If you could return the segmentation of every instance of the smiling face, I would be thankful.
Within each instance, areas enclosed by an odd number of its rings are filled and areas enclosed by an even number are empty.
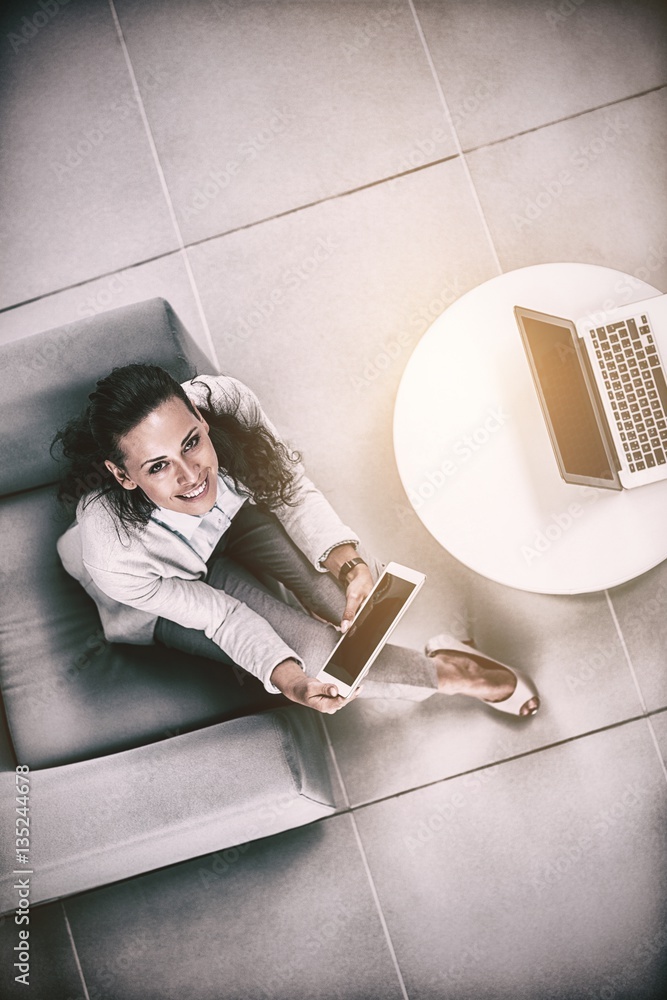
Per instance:
[[[105,464],[123,488],[130,490],[140,488],[153,503],[171,510],[200,515],[209,511],[216,502],[218,459],[208,433],[208,425],[198,411],[196,417],[178,397],[172,397],[154,410],[135,427],[121,438],[119,444],[125,459],[123,468],[106,459]]]

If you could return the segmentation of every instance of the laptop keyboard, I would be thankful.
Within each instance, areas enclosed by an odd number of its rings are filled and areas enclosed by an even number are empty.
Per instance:
[[[661,466],[667,464],[667,385],[647,316],[642,315],[591,330],[591,337],[620,433],[629,467],[632,472]]]

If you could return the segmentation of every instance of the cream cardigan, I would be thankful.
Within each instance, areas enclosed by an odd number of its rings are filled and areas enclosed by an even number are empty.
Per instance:
[[[151,645],[157,617],[164,617],[186,627],[201,630],[239,665],[260,679],[268,691],[277,692],[269,677],[276,664],[289,657],[300,660],[267,622],[245,604],[206,583],[207,565],[187,544],[152,520],[145,526],[123,528],[102,495],[86,495],[77,506],[76,521],[56,543],[65,570],[79,581],[96,603],[107,640]],[[306,476],[301,463],[296,468],[298,505],[278,507],[276,514],[290,537],[318,571],[325,572],[320,563],[334,546],[348,542],[359,543],[358,536],[342,523],[325,497]],[[212,406],[219,413],[238,406],[239,418],[260,421],[280,441],[279,433],[263,412],[255,394],[241,382],[230,377],[208,375],[182,384],[189,398],[200,407],[207,403],[203,382],[211,389]]]

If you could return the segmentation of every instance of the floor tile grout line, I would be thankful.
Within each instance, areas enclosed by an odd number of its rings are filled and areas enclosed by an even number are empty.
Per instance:
[[[487,141],[463,150],[464,154],[475,152],[507,142],[581,117],[640,98],[649,94],[657,92],[666,88],[667,84],[663,84],[652,88],[584,109],[580,111],[521,130],[510,135]]]
[[[54,295],[69,291],[138,267],[178,254],[182,249],[186,250],[278,220],[294,214],[332,202],[398,180],[402,178],[448,162],[454,162],[459,158],[457,153],[426,163],[394,175],[390,175],[322,198],[315,201],[302,204],[248,223],[185,243],[178,247],[106,272],[102,272],[77,282],[62,286],[31,298],[0,307],[0,315],[48,298]]]
[[[406,795],[416,791],[420,791],[440,784],[483,771],[491,767],[496,767],[532,756],[594,736],[646,719],[646,713],[618,721],[602,727],[559,740],[515,754],[509,757],[489,761],[476,767],[420,784],[349,806],[351,811],[362,809]],[[667,709],[657,709],[652,714],[659,714]]]
[[[343,199],[383,185],[391,183],[402,178],[448,162],[455,162],[458,158],[458,154],[451,154],[392,175],[388,175],[323,197],[311,202],[306,202],[244,224],[190,242],[186,246],[193,247],[269,223],[303,211]]]
[[[197,285],[195,281],[187,251],[182,235],[152,132],[122,29],[113,0],[108,0],[109,6],[126,64],[132,87],[160,184],[172,225],[178,244],[178,249],[184,264],[192,292],[211,354],[211,360],[219,368],[219,361]]]
[[[387,923],[381,905],[375,884],[357,826],[356,819],[353,812],[348,813],[363,865],[371,892],[382,926],[386,941],[399,982],[404,1000],[410,1000],[407,992]]]
[[[659,715],[667,713],[667,706],[649,711],[648,716],[640,715],[594,730],[508,758],[498,761],[493,761],[475,768],[406,789],[372,800],[343,808],[333,813],[314,819],[310,825],[325,824],[331,819],[346,815],[352,816],[354,812],[377,804],[384,803],[396,798],[437,785],[456,778],[476,773],[490,767],[494,767],[559,746],[618,728],[623,726]],[[206,852],[193,858],[187,858],[174,864],[188,864],[190,861],[208,857],[210,852]],[[71,894],[68,898],[78,898],[94,892],[98,889],[94,888]],[[145,876],[146,872],[140,872],[121,881],[127,882],[138,880]],[[169,864],[154,869],[155,872],[163,871],[173,866]],[[64,901],[60,900],[61,905],[64,910]]]
[[[552,126],[665,89],[666,85],[662,85],[604,104],[585,109],[566,117],[552,120],[525,130],[465,149],[461,151],[373,181],[329,195],[311,202],[307,202],[265,217],[185,243],[178,229],[179,247],[175,250],[169,250],[106,272],[102,272],[84,279],[0,308],[0,315],[48,298],[53,295],[62,293],[168,257],[178,253],[270,222],[374,188],[461,158],[465,161],[466,154],[491,147]],[[189,258],[185,255],[188,277],[192,275]],[[464,166],[471,182],[470,173],[465,162]],[[197,298],[199,306],[198,292],[194,292]]]
[[[310,825],[326,824],[330,820],[347,815],[352,816],[357,811],[396,799],[417,791],[421,791],[458,778],[477,773],[491,767],[495,767],[583,739],[616,729],[645,719],[650,720],[654,716],[667,713],[667,706],[653,710],[646,715],[635,716],[585,733],[580,734],[497,761],[492,761],[475,768],[408,788],[374,799],[340,808],[334,812],[312,820]],[[192,858],[185,858],[180,861],[160,866],[152,872],[164,871],[174,865],[185,865],[192,861],[208,857],[210,851]],[[74,899],[96,892],[99,887],[94,887],[71,894],[66,898]],[[139,880],[145,876],[147,872],[139,872],[120,881],[127,882]],[[64,910],[64,899],[59,902]],[[341,783],[345,789],[341,775]],[[48,906],[46,903],[39,906]]]
[[[639,684],[631,657],[615,610],[611,596],[607,588],[604,592],[611,617],[616,629],[618,637],[628,665],[637,693],[640,704],[643,712],[646,713],[647,709],[641,688]]]
[[[394,181],[445,163],[455,161],[469,153],[476,152],[558,124],[665,89],[666,84],[603,104],[582,110],[566,117],[555,119],[522,131],[461,150],[461,154],[453,154],[422,164],[410,169],[341,191],[314,201],[305,203],[266,217],[186,243],[180,238],[178,247],[106,272],[102,272],[77,282],[62,286],[31,298],[0,307],[0,315],[49,298],[53,295],[63,293],[167,257],[196,246],[262,225],[266,223]],[[185,258],[188,277],[192,275],[189,259],[186,254]],[[193,290],[199,309],[200,301],[198,290]],[[204,315],[205,330],[209,329]]]
[[[75,962],[81,981],[85,1000],[90,1000],[90,997],[85,979],[79,958],[78,953],[69,921],[67,915],[64,903],[61,900],[61,907],[67,931]]]
[[[9,305],[0,307],[0,316],[50,298],[57,295],[83,287],[104,279],[114,277],[122,273],[172,256],[177,256],[181,253],[178,247],[129,263],[110,271],[102,272],[75,282],[61,286],[52,290]],[[69,322],[77,322],[78,318]]]
[[[656,751],[665,779],[667,785],[667,766],[663,757],[660,746],[657,739],[653,725],[651,716],[647,714],[646,720],[654,747]]]
[[[647,708],[630,654],[625,641],[619,621],[614,608],[612,599],[608,590],[604,590],[610,612],[616,628],[618,636],[622,646],[630,672],[634,682],[642,708],[645,714],[647,724],[649,731],[666,782],[667,784],[667,767],[660,748],[651,719],[647,712]]]
[[[320,716],[321,725],[324,732],[325,738],[334,766],[340,785],[342,789],[345,801],[345,808],[350,809],[352,808],[347,790],[337,759],[333,745],[325,720]]]
[[[408,0],[418,34],[430,68],[442,108],[445,114],[446,121],[454,138],[456,148],[467,179],[498,274],[502,274],[503,270],[473,179],[446,99],[435,66],[425,35],[414,4],[414,0]]]

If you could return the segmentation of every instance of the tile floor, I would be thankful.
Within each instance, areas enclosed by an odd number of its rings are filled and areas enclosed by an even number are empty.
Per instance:
[[[327,820],[262,841],[222,869],[205,857],[34,910],[33,997],[63,1000],[314,998],[440,1000],[651,1000],[667,987],[667,784],[667,563],[610,592],[566,597],[528,594],[486,581],[437,548],[406,504],[392,457],[391,423],[394,396],[409,353],[430,320],[466,291],[503,270],[563,259],[609,265],[667,289],[667,200],[664,187],[667,13],[659,0],[171,0],[28,0],[3,4],[0,60],[2,123],[0,341],[9,341],[129,302],[163,294],[222,369],[251,383],[282,432],[302,449],[311,475],[377,554],[423,565],[430,584],[398,636],[411,645],[445,624],[462,633],[473,627],[479,646],[529,670],[540,684],[545,707],[528,725],[457,698],[423,703],[360,701],[326,722],[349,805]],[[0,924],[3,996],[21,995],[11,979],[12,922]],[[407,347],[382,371],[373,362],[385,345],[408,328]],[[566,171],[573,177],[532,219],[526,209]]]

